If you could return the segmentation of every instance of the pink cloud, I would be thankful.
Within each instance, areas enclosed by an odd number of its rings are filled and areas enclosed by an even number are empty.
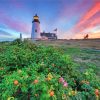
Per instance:
[[[90,19],[83,24],[78,27],[75,29],[77,33],[84,33],[84,31],[88,29],[93,28],[96,26],[100,25],[100,17],[96,17],[96,19],[94,16],[94,19]]]
[[[95,2],[94,5],[92,5],[90,9],[85,13],[79,21],[70,31],[74,32],[75,33],[80,33],[89,28],[95,27],[96,26],[100,24],[100,20],[99,16],[100,18],[99,14],[98,16],[94,16],[99,13],[100,13],[100,2]]]
[[[100,25],[100,13],[99,15],[100,11],[100,2],[97,1],[99,0],[95,0],[94,3],[89,10],[88,9],[86,13],[84,13],[84,14],[81,18],[78,23],[76,23],[74,27],[73,26],[71,30],[68,31],[72,33],[73,33],[73,37],[76,38],[83,38],[84,37],[84,33],[85,34],[89,34],[91,39],[92,38],[94,37],[95,38],[100,38],[100,32],[96,33],[91,33],[91,31],[93,28]],[[86,30],[89,30],[87,31],[91,30],[90,31],[90,34],[88,31],[88,33],[86,33]]]
[[[83,24],[87,21],[93,16],[97,13],[100,12],[100,3],[96,2],[98,3],[94,4],[92,8],[87,12],[86,13],[81,19],[80,22],[75,26],[77,27],[81,26]]]
[[[59,16],[60,18],[66,16],[68,18],[72,17],[77,14],[80,13],[78,14],[83,13],[84,7],[87,7],[88,5],[88,1],[86,0],[82,0],[84,1],[79,1],[76,3],[70,4],[72,5],[67,5],[66,3],[62,1],[61,5],[62,3],[62,7],[59,12]]]
[[[10,28],[15,29],[15,30],[20,32],[29,33],[31,29],[31,25],[22,21],[19,19],[17,19],[17,20],[7,15],[2,12],[0,16],[0,21],[5,24]]]

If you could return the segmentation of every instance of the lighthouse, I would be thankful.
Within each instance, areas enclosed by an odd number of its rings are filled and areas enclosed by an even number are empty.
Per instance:
[[[32,24],[32,28],[31,39],[41,39],[40,30],[40,25],[39,16],[38,18],[37,14],[33,17]]]

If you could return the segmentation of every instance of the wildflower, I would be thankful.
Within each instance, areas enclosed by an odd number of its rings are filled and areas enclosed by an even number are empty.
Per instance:
[[[52,79],[53,77],[51,73],[50,74],[49,72],[48,77]]]
[[[18,85],[19,84],[18,80],[14,80],[14,85]]]
[[[71,91],[72,95],[76,95],[77,91]]]
[[[51,73],[49,73],[46,79],[46,80],[50,81],[53,77]]]
[[[62,78],[63,77],[59,78],[59,82],[64,83],[66,81]]]
[[[47,77],[46,80],[49,81],[53,78]]]
[[[64,87],[68,87],[68,83],[66,82],[64,82],[63,85]]]
[[[36,78],[34,81],[34,84],[37,84],[38,82],[38,80]]]
[[[54,91],[51,91],[49,92],[50,96],[54,96]]]
[[[95,95],[98,96],[99,96],[99,90],[97,89],[95,89]]]

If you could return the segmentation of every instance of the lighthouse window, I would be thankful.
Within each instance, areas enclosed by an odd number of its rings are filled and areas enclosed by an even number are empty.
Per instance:
[[[35,32],[37,32],[37,29],[35,29]]]

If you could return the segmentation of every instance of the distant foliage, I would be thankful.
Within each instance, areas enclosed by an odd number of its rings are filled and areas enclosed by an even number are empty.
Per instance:
[[[69,55],[65,55],[62,51],[63,50],[59,49],[49,46],[38,46],[29,41],[24,41],[16,40],[4,46],[4,44],[0,46],[2,46],[2,50],[0,49],[3,52],[0,52],[0,100],[95,100],[99,100],[100,92],[99,94],[100,86],[100,80],[94,71],[94,68],[89,68],[85,70],[86,71],[80,73],[77,69],[77,65]]]
[[[18,38],[19,39],[16,39],[12,42],[10,43],[13,45],[18,45],[22,43],[22,40]]]

